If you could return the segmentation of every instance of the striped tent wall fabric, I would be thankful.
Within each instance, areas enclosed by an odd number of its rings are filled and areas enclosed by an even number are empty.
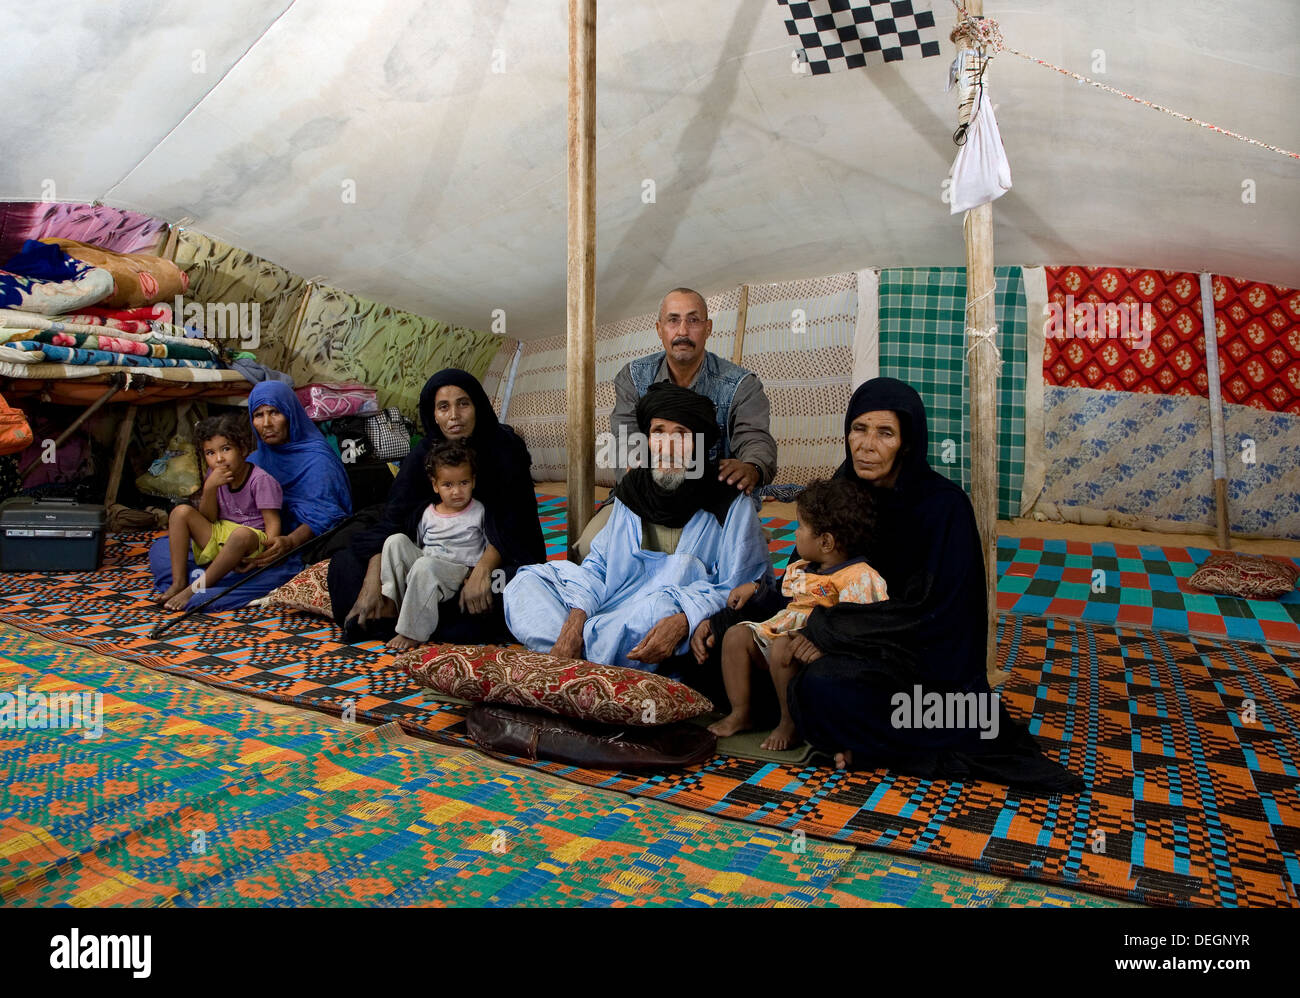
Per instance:
[[[774,482],[806,485],[815,479],[827,477],[844,459],[843,419],[852,393],[853,348],[858,306],[858,274],[850,272],[814,279],[750,286],[742,364],[761,378],[771,405],[771,431],[778,444],[778,465]]]

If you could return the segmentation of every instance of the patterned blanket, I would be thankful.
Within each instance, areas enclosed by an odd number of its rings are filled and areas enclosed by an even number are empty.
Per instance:
[[[1294,906],[1300,903],[1300,870],[1294,863],[1294,829],[1300,826],[1300,790],[1293,768],[1300,751],[1300,652],[1258,644],[1061,620],[1004,616],[998,632],[999,659],[1011,676],[1000,690],[1012,714],[1026,722],[1049,756],[1084,776],[1089,791],[1065,798],[1025,799],[996,784],[930,781],[879,770],[847,773],[810,765],[793,767],[721,756],[693,769],[646,775],[587,770],[546,762],[534,767],[586,786],[616,791],[776,829],[937,860],[994,875],[1037,880],[1151,904],[1179,906]],[[378,642],[348,646],[328,621],[258,608],[190,618],[157,641],[147,637],[161,613],[147,598],[151,583],[143,562],[148,536],[115,538],[96,573],[0,574],[0,620],[60,640],[244,693],[376,723],[397,721],[406,731],[465,746],[464,707],[433,700],[428,689],[413,686]]]
[[[212,359],[196,359],[168,356],[168,350],[181,349],[169,344],[137,344],[151,348],[151,354],[115,352],[101,349],[67,346],[30,340],[7,341],[0,349],[0,359],[20,364],[50,363],[81,366],[160,367],[217,368],[219,363]],[[111,337],[89,337],[92,341],[111,340]],[[195,350],[194,355],[203,355],[205,351]]]
[[[173,338],[148,335],[124,335],[119,332],[109,333],[70,333],[51,330],[37,330],[18,342],[32,342],[95,353],[102,352],[153,358],[182,359],[206,362],[216,361],[215,351],[206,347],[177,342]]]

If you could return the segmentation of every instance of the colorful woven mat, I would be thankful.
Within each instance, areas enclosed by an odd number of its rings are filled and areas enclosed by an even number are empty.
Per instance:
[[[1099,623],[1129,625],[1247,641],[1300,644],[1300,588],[1279,600],[1251,599],[1202,593],[1188,585],[1188,578],[1214,553],[1207,549],[1114,544],[1032,538],[999,537],[998,544],[998,610],[1019,614],[1072,617]]]
[[[1092,791],[1077,797],[1025,800],[997,785],[928,781],[879,771],[850,773],[718,757],[697,769],[647,776],[591,771],[547,763],[536,767],[572,781],[781,829],[943,861],[982,872],[1071,886],[1145,903],[1169,905],[1296,905],[1297,897],[1296,827],[1300,827],[1300,702],[1295,679],[1300,653],[1264,646],[1015,615],[999,626],[999,658],[1012,675],[1002,690],[1012,714],[1028,722],[1047,753],[1085,777]],[[410,732],[464,745],[464,708],[435,702],[399,672],[377,642],[346,646],[328,621],[253,608],[187,620],[159,642],[147,637],[160,612],[144,598],[150,585],[143,561],[146,538],[113,543],[105,567],[95,574],[0,575],[0,620],[61,640],[264,698],[380,723],[397,719]]]
[[[104,724],[98,738],[87,739],[82,728],[0,730],[0,896],[6,905],[275,906],[303,905],[646,906],[985,906],[1013,896],[1022,905],[1109,906],[1115,902],[817,841],[688,812],[649,800],[583,788],[464,750],[401,738],[395,724],[373,729],[308,717],[268,715],[267,706],[5,628],[0,629],[0,693],[99,697]]]

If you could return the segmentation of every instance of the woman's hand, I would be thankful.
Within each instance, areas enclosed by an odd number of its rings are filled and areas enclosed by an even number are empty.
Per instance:
[[[492,607],[493,601],[492,583],[493,577],[502,564],[502,557],[493,545],[489,544],[462,586],[459,600],[460,610],[473,614],[486,612]]]
[[[483,569],[481,562],[470,573],[461,589],[459,603],[462,611],[473,614],[484,613],[492,607],[493,595],[491,588],[491,572]]]
[[[727,605],[731,610],[740,610],[753,597],[758,587],[758,583],[752,582],[735,587],[728,596]]]
[[[288,535],[282,535],[274,538],[269,539],[262,553],[254,557],[247,559],[247,563],[253,568],[260,568],[268,564],[277,558],[295,549],[297,545]]]
[[[706,619],[698,625],[691,639],[691,649],[698,663],[703,664],[707,661],[709,650],[716,644],[710,620]]]
[[[797,634],[790,639],[790,653],[793,660],[806,664],[814,662],[825,654],[819,649],[806,637],[802,634]]]
[[[768,651],[768,662],[774,669],[783,670],[789,668],[794,655],[794,641],[799,636],[782,635],[773,641]],[[808,642],[809,647],[816,651],[815,647]],[[822,654],[818,650],[817,655]]]
[[[346,617],[344,623],[345,628],[355,618],[360,626],[364,627],[367,622],[379,618],[383,599],[378,576],[372,581],[368,575],[355,602]]]
[[[640,642],[626,654],[629,659],[650,664],[656,664],[671,656],[677,647],[689,634],[689,622],[685,613],[678,613],[657,622]]]

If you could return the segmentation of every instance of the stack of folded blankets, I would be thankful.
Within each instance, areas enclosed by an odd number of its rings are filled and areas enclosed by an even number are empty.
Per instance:
[[[27,240],[20,252],[0,267],[0,376],[27,377],[26,368],[36,364],[60,364],[74,367],[223,368],[217,346],[173,324],[172,306],[165,303],[188,290],[188,276],[168,260],[150,254],[120,254],[66,239]]]

